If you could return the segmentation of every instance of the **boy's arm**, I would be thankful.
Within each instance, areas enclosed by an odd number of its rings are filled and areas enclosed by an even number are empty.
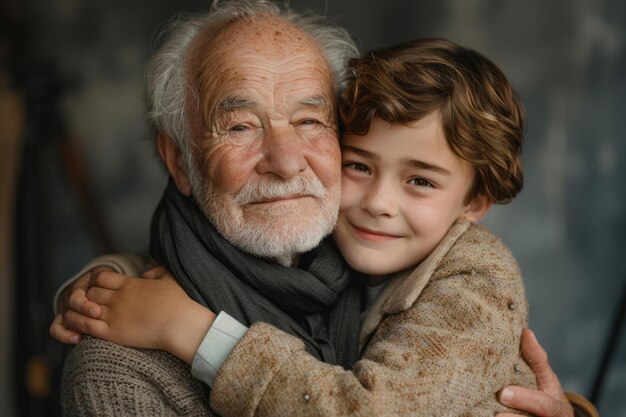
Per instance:
[[[84,300],[97,306],[99,310],[98,319],[75,311],[65,311],[68,307],[59,307],[60,313],[51,327],[51,334],[63,342],[63,338],[55,336],[55,326],[67,333],[72,332],[66,326],[82,333],[125,346],[165,350],[192,366],[192,374],[205,383],[211,385],[219,368],[236,343],[248,329],[223,311],[216,318],[213,312],[192,300],[176,282],[175,277],[162,267],[156,267],[141,274],[141,279],[123,274],[127,271],[138,275],[149,264],[140,256],[115,256],[107,255],[91,262],[71,280],[85,280],[84,288],[67,290],[73,293],[79,292]]]
[[[93,271],[105,269],[129,275],[138,276],[150,267],[155,263],[146,255],[117,254],[115,255],[105,255],[98,257],[91,261],[57,290],[53,300],[53,306],[55,317],[49,329],[52,336],[63,343],[70,344],[78,343],[81,336],[79,332],[66,327],[63,315],[69,308],[80,314],[95,317],[99,316],[100,307],[86,298],[86,294],[91,276]]]
[[[92,270],[98,267],[106,268],[118,273],[135,276],[139,276],[154,263],[146,256],[133,254],[107,254],[98,257],[92,260],[88,263],[76,274],[61,285],[57,290],[54,296],[53,303],[54,314],[57,315],[62,311],[61,304],[66,302],[65,298],[69,297],[71,290],[64,294],[65,290],[72,286],[76,281],[88,274]]]

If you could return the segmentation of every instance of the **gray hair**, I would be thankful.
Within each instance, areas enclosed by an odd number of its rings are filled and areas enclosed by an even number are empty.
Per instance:
[[[173,140],[182,152],[188,175],[195,176],[188,121],[189,106],[198,104],[198,97],[190,90],[187,78],[187,57],[191,46],[196,36],[205,29],[228,25],[237,20],[268,16],[280,17],[293,24],[313,39],[323,52],[331,70],[336,93],[340,92],[346,85],[348,77],[347,64],[350,59],[358,56],[358,49],[348,31],[343,28],[326,23],[324,18],[313,14],[301,14],[267,0],[232,0],[221,2],[216,0],[207,14],[193,16],[180,16],[169,23],[164,30],[165,41],[154,54],[146,67],[146,101],[148,127],[155,132],[161,132]]]

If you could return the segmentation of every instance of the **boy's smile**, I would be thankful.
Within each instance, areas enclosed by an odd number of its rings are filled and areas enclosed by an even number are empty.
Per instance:
[[[460,158],[452,152],[445,138],[438,113],[433,113],[416,122],[405,125],[390,124],[379,119],[374,119],[367,134],[363,136],[347,134],[342,141],[342,200],[334,238],[348,264],[357,271],[371,275],[386,275],[412,267],[422,261],[439,243],[453,223],[461,216],[473,221],[479,221],[491,205],[484,196],[476,196],[466,203],[465,199],[474,181],[474,170],[470,163]]]
[[[369,240],[373,242],[381,242],[388,241],[399,238],[402,236],[383,232],[384,231],[373,230],[362,227],[357,226],[353,224],[350,224],[354,230],[355,233],[365,240]]]

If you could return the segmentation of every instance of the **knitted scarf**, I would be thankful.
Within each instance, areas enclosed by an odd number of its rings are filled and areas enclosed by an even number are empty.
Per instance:
[[[298,268],[286,267],[241,251],[230,244],[215,230],[193,198],[181,195],[171,179],[152,219],[150,254],[171,272],[191,298],[217,313],[224,311],[246,326],[258,321],[263,321],[303,340],[309,353],[325,362],[349,368],[358,359],[358,335],[360,303],[360,291],[358,282],[351,280],[349,270],[330,239],[325,239],[320,246],[302,256]]]

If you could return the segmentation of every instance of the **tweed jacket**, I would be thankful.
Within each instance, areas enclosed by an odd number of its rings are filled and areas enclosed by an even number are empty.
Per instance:
[[[507,410],[495,399],[495,393],[504,386],[512,384],[535,388],[534,376],[521,357],[519,351],[521,331],[527,326],[527,299],[518,266],[508,249],[484,227],[460,220],[451,229],[435,250],[409,276],[389,283],[371,309],[361,329],[360,341],[362,348],[362,358],[349,370],[319,362],[307,353],[299,340],[263,323],[254,324],[235,347],[219,371],[211,392],[211,407],[224,417],[269,416],[493,416],[494,412]]]

